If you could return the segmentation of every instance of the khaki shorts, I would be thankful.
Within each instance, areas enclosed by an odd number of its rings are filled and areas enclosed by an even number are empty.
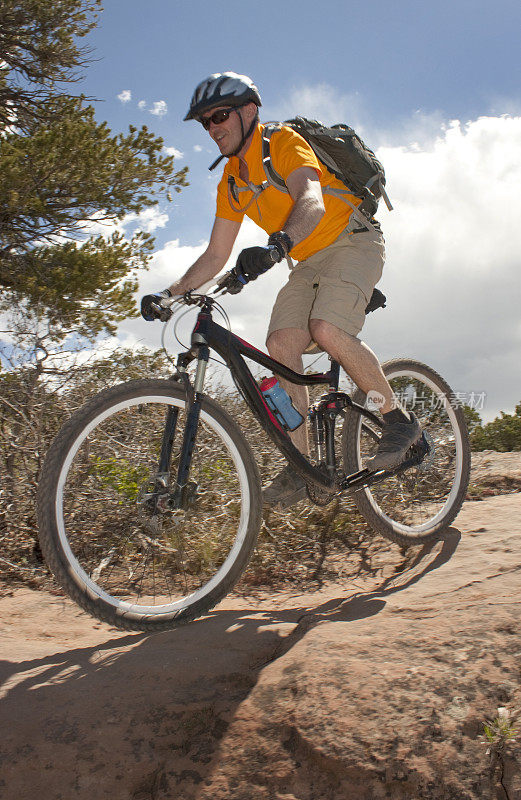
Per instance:
[[[329,246],[296,265],[290,274],[289,280],[279,292],[272,313],[267,338],[276,330],[291,328],[308,330],[310,319],[321,319],[331,323],[342,330],[354,336],[360,332],[365,321],[365,309],[374,288],[381,276],[385,257],[384,240],[382,234],[369,231],[351,234],[343,234]]]

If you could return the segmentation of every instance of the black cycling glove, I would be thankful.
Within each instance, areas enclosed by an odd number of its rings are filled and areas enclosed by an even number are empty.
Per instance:
[[[159,306],[161,300],[172,296],[170,290],[167,289],[160,292],[143,296],[141,300],[141,316],[147,321],[153,321],[156,319],[160,318],[160,314],[153,306]]]
[[[239,255],[235,267],[219,282],[218,290],[224,290],[230,294],[236,294],[240,292],[245,284],[255,279],[285,258],[293,247],[293,243],[289,236],[282,230],[271,234],[268,240],[268,246],[259,246],[243,249]]]
[[[256,246],[243,249],[239,255],[235,267],[233,271],[241,282],[246,283],[255,279],[268,270],[276,263],[280,260],[278,252],[272,247],[268,247]]]

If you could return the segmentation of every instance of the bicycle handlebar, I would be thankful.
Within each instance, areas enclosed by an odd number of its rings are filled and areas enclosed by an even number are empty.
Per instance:
[[[182,294],[158,299],[157,303],[153,303],[151,306],[154,311],[156,318],[163,322],[168,322],[173,314],[172,308],[175,304],[194,305],[201,305],[205,301],[207,296],[203,294],[194,294],[192,289]]]
[[[222,279],[217,284],[217,288],[213,291],[213,295],[219,293],[223,294],[235,294],[239,293],[248,281],[243,274],[237,272],[237,267],[234,267],[224,275]],[[277,248],[272,245],[268,245],[266,252],[266,271],[272,267],[276,263],[280,262],[280,254]]]
[[[197,305],[203,295],[192,295],[193,289],[180,295],[162,298],[152,305],[158,319],[163,322],[168,321],[172,315],[172,306],[177,303],[182,303],[188,305]],[[223,275],[216,283],[216,287],[211,294],[236,294],[240,292],[249,281],[245,279],[244,275],[237,272],[237,268],[234,267]],[[267,258],[266,271],[272,266],[280,260],[279,252],[275,246],[267,246]]]

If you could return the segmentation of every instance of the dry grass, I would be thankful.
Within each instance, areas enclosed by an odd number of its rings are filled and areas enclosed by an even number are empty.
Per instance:
[[[243,590],[284,585],[319,585],[325,580],[375,570],[372,564],[375,552],[388,549],[389,545],[374,535],[356,511],[351,501],[345,497],[335,499],[327,507],[319,507],[306,500],[285,512],[268,511],[264,516],[257,547],[241,583]],[[14,454],[10,478],[0,495],[0,587],[27,586],[55,591],[55,584],[44,562],[38,545],[34,501],[42,458],[60,424],[70,413],[67,402],[63,396],[57,398],[42,391],[33,401],[32,417],[24,424],[5,423],[3,444],[6,462],[7,453]],[[254,452],[264,483],[268,482],[284,464],[283,459],[242,402],[237,396],[219,390],[212,393],[229,411],[245,433]],[[79,406],[84,399],[75,392],[75,405]],[[7,441],[7,434],[14,430],[17,438]],[[24,398],[19,395],[10,398],[19,402],[21,408]]]
[[[322,581],[377,573],[397,560],[398,549],[374,534],[358,513],[349,497],[341,496],[322,508],[305,500],[285,512],[267,511],[264,515],[257,548],[241,582],[242,590],[252,591],[257,587],[321,585]],[[65,393],[56,395],[19,382],[4,386],[4,396],[10,404],[10,409],[4,406],[0,423],[0,441],[4,479],[0,494],[0,587],[25,586],[53,589],[53,581],[42,559],[37,538],[34,498],[43,457],[56,431],[72,410],[80,405],[100,387],[89,382],[86,386],[74,386],[72,398]],[[209,393],[226,407],[246,435],[258,463],[263,484],[267,483],[286,463],[238,396],[218,388]],[[521,453],[518,464],[509,460],[503,464],[498,458],[514,455],[488,453],[473,455],[474,465],[468,499],[477,500],[490,495],[518,491],[521,487]],[[99,378],[106,384],[106,375]]]

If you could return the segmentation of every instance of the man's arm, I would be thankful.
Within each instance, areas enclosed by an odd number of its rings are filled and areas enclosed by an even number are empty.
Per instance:
[[[180,279],[172,284],[169,288],[172,295],[180,295],[187,291],[197,289],[217,275],[225,265],[231,253],[236,238],[242,223],[222,218],[216,217],[207,249],[194,263]]]
[[[321,186],[316,170],[310,167],[305,166],[295,169],[286,180],[286,184],[294,204],[282,231],[271,233],[268,243],[277,249],[279,258],[274,261],[281,261],[291,248],[304,239],[312,232],[323,216],[325,212]],[[244,250],[240,253],[237,263],[236,268],[246,281],[254,280],[273,266],[273,259],[271,254],[268,258],[268,247],[251,247]]]
[[[284,226],[284,230],[295,245],[307,237],[314,229],[320,221],[325,213],[325,209],[320,182],[316,171],[310,167],[300,167],[292,172],[286,179],[286,185],[294,203],[293,207]]]

